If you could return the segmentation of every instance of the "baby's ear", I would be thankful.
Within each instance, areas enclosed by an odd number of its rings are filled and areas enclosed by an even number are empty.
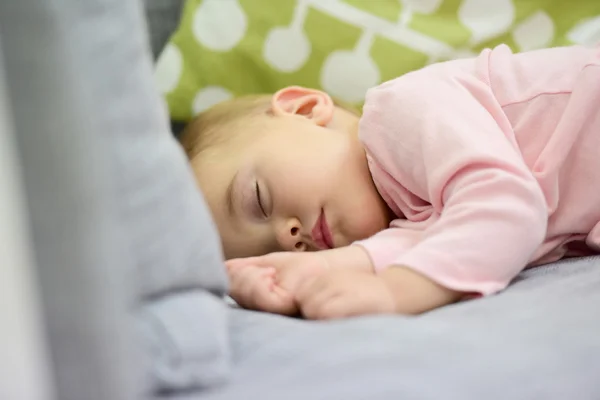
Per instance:
[[[280,90],[273,95],[271,102],[272,111],[277,116],[295,115],[306,118],[321,126],[327,125],[332,119],[335,108],[333,101],[329,95],[322,91],[296,86],[290,86]]]

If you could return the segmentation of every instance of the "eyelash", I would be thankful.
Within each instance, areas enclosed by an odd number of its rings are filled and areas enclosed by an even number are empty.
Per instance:
[[[262,214],[266,218],[268,217],[263,205],[262,202],[260,194],[260,188],[258,182],[256,182],[255,185],[255,189],[257,202]]]

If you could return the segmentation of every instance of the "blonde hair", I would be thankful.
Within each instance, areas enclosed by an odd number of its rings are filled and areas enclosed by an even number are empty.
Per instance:
[[[271,94],[259,94],[257,95],[248,95],[222,102],[199,114],[186,126],[179,138],[187,156],[191,160],[207,149],[224,143],[237,137],[240,132],[248,130],[253,118],[262,115],[271,115]],[[360,112],[353,106],[333,98],[335,105],[351,113],[359,116]]]
[[[199,114],[191,121],[187,125],[179,137],[179,140],[184,149],[187,156],[190,160],[197,155],[206,149],[222,143],[235,137],[234,131],[241,131],[241,127],[242,123],[246,123],[253,117],[263,114],[267,114],[270,109],[270,95],[249,95],[222,102]]]

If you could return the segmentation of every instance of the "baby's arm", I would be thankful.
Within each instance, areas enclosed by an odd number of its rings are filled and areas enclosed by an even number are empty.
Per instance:
[[[402,314],[418,314],[438,308],[455,302],[464,297],[464,293],[447,288],[408,267],[402,266],[392,266],[381,272],[380,277],[389,289],[394,300],[394,312]]]
[[[440,286],[432,280],[408,268],[398,266],[391,267],[374,275],[370,260],[366,252],[360,246],[350,246],[331,252],[322,252],[326,255],[336,255],[338,265],[309,280],[305,280],[293,292],[300,310],[305,317],[311,319],[331,319],[382,313],[418,314],[453,302],[459,299],[463,294]]]
[[[317,252],[287,252],[273,253],[262,256],[230,260],[226,262],[230,283],[230,295],[237,303],[246,308],[281,314],[292,315],[298,312],[298,305],[295,297],[300,286],[307,284],[326,274],[344,271],[363,274],[373,274],[373,268],[370,260],[365,251],[355,245],[341,248]]]
[[[300,311],[309,319],[329,319],[376,313],[391,313],[416,314],[451,303],[459,298],[460,294],[451,290],[447,289],[422,275],[404,267],[391,267],[376,276],[370,258],[362,247],[354,245],[337,249],[313,253],[275,253],[260,257],[227,261],[227,265],[231,282],[231,296],[241,305],[247,308],[277,313],[292,315]]]
[[[421,274],[403,266],[392,266],[375,275],[371,259],[361,246],[353,245],[343,248],[321,252],[331,267],[313,279],[302,282],[293,293],[304,316],[311,319],[329,319],[379,313],[418,314],[455,302],[465,294],[447,288]],[[407,229],[399,232],[413,236]]]
[[[393,177],[388,192],[406,190],[415,197],[430,203],[428,222],[414,210],[413,218],[422,220],[422,238],[409,249],[392,246],[394,234],[402,241],[401,230],[384,232],[360,243],[370,254],[377,272],[381,273],[391,266],[405,266],[447,288],[467,293],[491,294],[503,289],[527,264],[545,237],[547,221],[547,206],[540,186],[522,158],[511,127],[484,78],[466,74],[453,78],[425,74],[382,86],[368,94],[361,129],[361,137],[372,159],[371,166],[382,170],[381,177]],[[398,181],[403,188],[394,187]]]
[[[385,287],[389,290],[394,301],[394,307],[393,312],[403,314],[417,314],[456,302],[466,294],[447,288],[406,266],[394,265],[379,272],[377,276],[385,283]],[[336,265],[340,267],[349,266],[351,270],[375,273],[373,264],[367,252],[361,246],[353,245],[330,252],[330,265]],[[395,233],[401,236],[405,245],[411,242],[410,238],[415,238],[415,232],[397,229]]]

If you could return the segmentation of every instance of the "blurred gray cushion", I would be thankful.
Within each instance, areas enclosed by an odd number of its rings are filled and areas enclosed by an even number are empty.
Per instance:
[[[14,119],[19,160],[22,168],[34,254],[46,335],[51,354],[53,384],[57,400],[134,399],[139,386],[134,342],[131,336],[132,320],[129,314],[134,294],[124,250],[116,239],[119,229],[110,173],[111,155],[104,137],[107,123],[119,123],[120,113],[109,110],[113,97],[93,90],[95,85],[105,84],[112,87],[112,76],[124,73],[112,67],[112,59],[122,59],[131,39],[115,41],[110,29],[129,22],[132,2],[18,0],[0,2],[0,33],[11,107]],[[110,6],[115,7],[117,18],[106,12]]]
[[[208,210],[183,151],[170,133],[168,118],[161,99],[153,84],[151,55],[144,50],[147,37],[143,33],[142,14],[131,4],[111,11],[110,30],[91,25],[81,37],[88,37],[99,31],[108,31],[121,45],[112,51],[113,57],[102,58],[102,45],[90,51],[89,58],[97,61],[88,67],[104,78],[90,81],[91,90],[108,101],[103,111],[112,117],[101,122],[112,160],[112,171],[115,178],[120,227],[120,238],[127,248],[129,258],[134,268],[140,295],[146,300],[141,312],[144,330],[144,342],[152,363],[150,370],[151,387],[158,390],[192,384],[196,387],[209,387],[224,381],[227,377],[229,362],[227,323],[224,304],[220,298],[227,290],[227,279],[223,264],[219,239]],[[165,372],[173,369],[183,375],[193,370],[190,380],[182,379],[176,374]],[[195,337],[193,347],[187,347],[184,338]],[[106,71],[117,71],[107,76]]]
[[[182,390],[202,389],[226,382],[230,367],[228,335],[209,325],[226,326],[226,314],[222,312],[223,300],[205,291],[187,291],[166,296],[147,305],[142,311],[140,317],[140,330],[150,357],[150,370],[152,378],[152,387],[155,392]]]
[[[154,363],[147,373],[150,388],[160,388],[169,376],[155,374],[172,366],[159,367],[177,357],[164,354],[181,350],[170,345],[186,343],[181,338],[196,337],[190,367],[203,372],[193,383],[204,388],[225,380],[229,363],[226,305],[219,299],[227,290],[227,280],[222,261],[219,239],[183,151],[170,133],[168,118],[161,99],[154,86],[151,57],[142,4],[139,0],[21,0],[0,2],[0,26],[21,159],[46,318],[59,399],[131,399],[138,381],[134,374],[135,349],[130,334],[132,309],[140,310],[139,319],[149,318],[141,344]],[[188,295],[193,301],[187,310],[194,310],[195,324],[178,324],[171,316],[161,312],[170,296]],[[177,332],[162,329],[157,321],[165,318],[179,328]],[[154,348],[165,345],[157,358]]]

